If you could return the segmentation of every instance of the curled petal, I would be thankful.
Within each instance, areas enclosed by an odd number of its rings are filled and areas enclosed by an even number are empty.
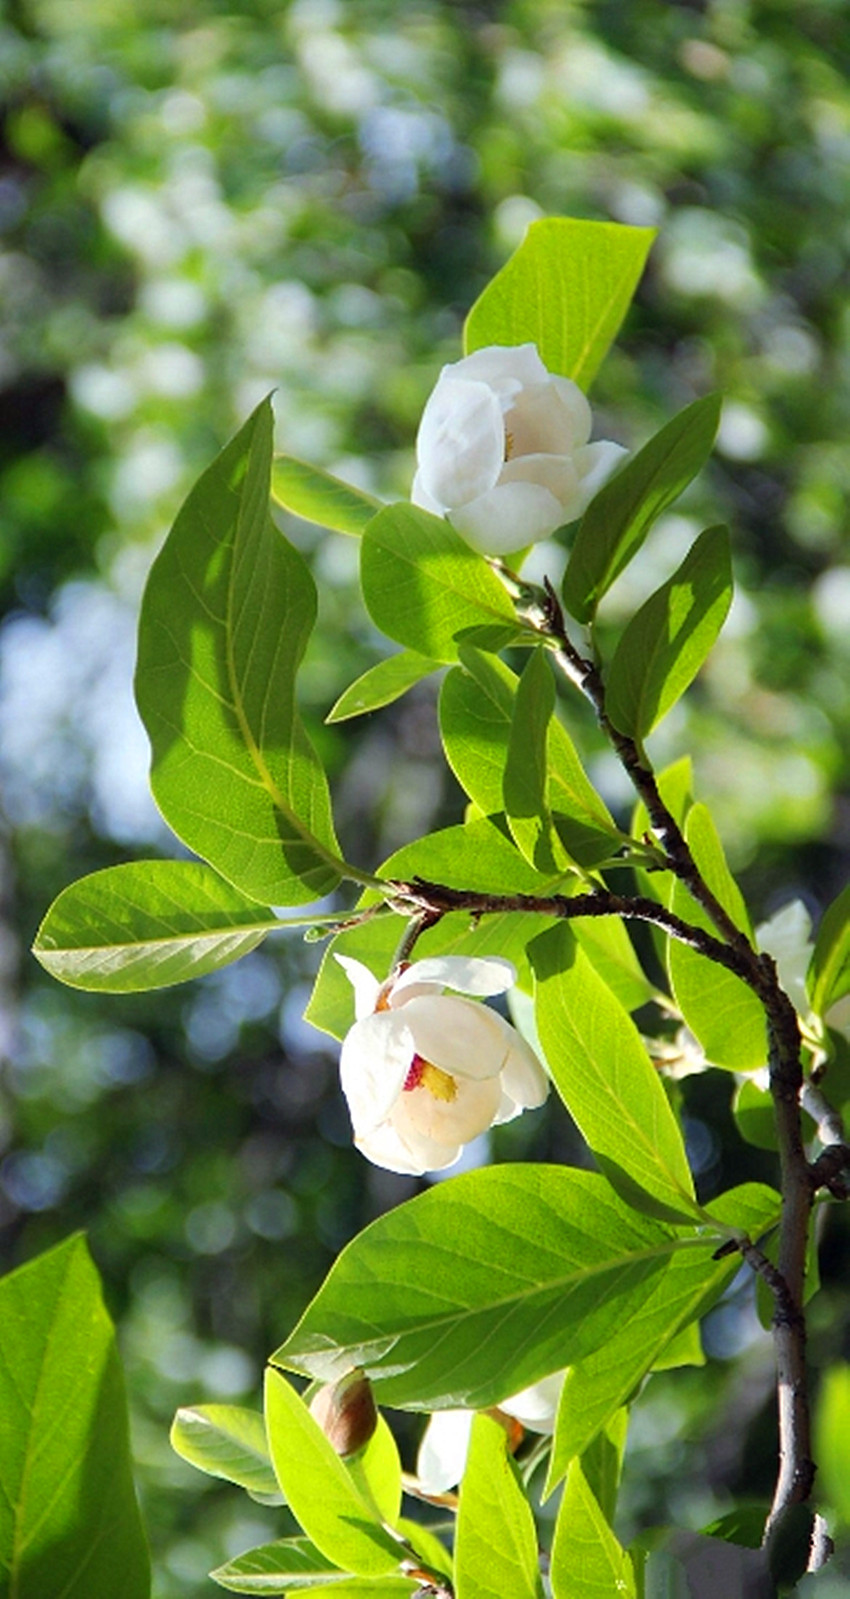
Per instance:
[[[450,519],[453,526],[472,547],[485,554],[505,555],[548,536],[567,520],[560,502],[549,490],[536,484],[521,482],[504,482],[487,492],[453,509]]]
[[[806,983],[807,972],[812,952],[811,936],[812,924],[809,912],[801,900],[795,899],[784,906],[767,921],[756,929],[756,941],[759,948],[772,956],[776,962],[780,981],[800,1014],[806,1015],[809,1007]]]
[[[444,516],[444,507],[440,504],[428,493],[423,484],[421,471],[417,470],[411,488],[411,502],[416,506],[440,517]]]
[[[463,993],[480,996],[492,996],[505,992],[515,984],[517,975],[515,966],[508,960],[498,957],[439,956],[421,959],[411,964],[393,986],[390,1001],[391,1006],[398,1003],[398,996],[413,985],[432,985],[451,988]]]
[[[355,1014],[358,1021],[374,1012],[382,984],[363,963],[351,957],[335,954],[335,959],[343,968],[354,989],[355,997]]]
[[[580,507],[572,515],[581,515],[595,495],[612,474],[628,452],[621,446],[611,441],[601,441],[585,446],[575,452],[574,460],[579,476]]]
[[[501,1084],[503,1094],[512,1101],[515,1108],[507,1117],[500,1116],[500,1120],[510,1119],[520,1110],[540,1107],[545,1101],[549,1091],[549,1080],[540,1061],[530,1046],[518,1031],[495,1012],[490,1012],[502,1029],[506,1044],[506,1055],[502,1069]]]
[[[518,1420],[525,1427],[535,1432],[547,1434],[553,1432],[558,1405],[566,1373],[561,1371],[544,1378],[500,1403],[499,1409]]]
[[[444,373],[426,405],[417,437],[420,485],[432,501],[446,509],[462,504],[486,492],[496,483],[504,457],[504,428],[499,398],[485,383],[467,381]]]
[[[524,388],[517,394],[505,415],[504,423],[508,446],[506,452],[508,460],[528,454],[548,453],[567,455],[585,438],[576,439],[576,421],[572,409],[564,403],[548,376],[544,381]]]
[[[499,486],[509,483],[535,483],[549,491],[559,503],[561,510],[561,521],[574,520],[572,507],[576,502],[580,492],[580,482],[573,462],[569,457],[546,454],[530,454],[507,462],[502,471],[499,482]]]
[[[453,1076],[477,1081],[498,1076],[511,1047],[503,1031],[508,1025],[489,1007],[449,995],[430,995],[412,999],[397,1011],[385,1013],[403,1021],[413,1041],[416,1054]]]
[[[427,1140],[424,1136],[415,1134],[410,1144],[390,1121],[354,1140],[356,1145],[364,1156],[377,1166],[404,1175],[422,1176],[426,1171],[441,1170],[453,1164],[460,1156],[460,1144],[448,1147]]]
[[[592,425],[592,415],[590,406],[584,393],[572,380],[553,374],[550,380],[560,403],[569,414],[572,431],[572,448],[577,448],[586,444],[590,437]]]
[[[355,1135],[359,1138],[376,1128],[385,1121],[401,1092],[416,1050],[412,1034],[402,1014],[386,1010],[356,1022],[344,1039],[340,1060],[341,1085],[348,1104]]]
[[[517,346],[492,346],[480,349],[448,369],[458,376],[486,383],[506,402],[524,386],[538,384],[547,380],[548,373],[533,342]]]

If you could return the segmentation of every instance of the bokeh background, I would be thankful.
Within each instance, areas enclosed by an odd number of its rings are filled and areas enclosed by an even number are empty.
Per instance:
[[[629,0],[480,0],[186,0],[7,0],[0,24],[0,915],[0,1240],[6,1268],[86,1227],[120,1331],[131,1396],[138,1475],[156,1560],[156,1599],[201,1599],[211,1564],[287,1527],[280,1516],[194,1474],[169,1452],[166,1430],[177,1403],[255,1400],[264,1358],[284,1337],[346,1238],[418,1185],[369,1167],[352,1152],[329,1043],[300,1021],[319,951],[293,936],[192,987],[119,1001],[73,994],[50,982],[27,953],[41,915],[64,884],[95,867],[175,848],[147,795],[145,741],[131,702],[135,618],[145,573],[188,485],[263,394],[275,388],[279,445],[387,497],[408,492],[417,417],[442,362],[458,358],[463,314],[535,217],[552,212],[656,226],[661,234],[625,331],[594,386],[598,434],[636,446],[689,400],[718,387],[726,398],[716,457],[608,601],[612,624],[669,573],[689,536],[713,520],[732,522],[739,594],[722,640],[687,707],[668,717],[654,744],[661,763],[695,744],[698,791],[714,808],[757,919],[799,894],[815,914],[846,881],[850,862],[850,546],[848,540],[850,385],[850,15],[843,0]],[[457,818],[461,800],[439,759],[432,684],[366,721],[323,727],[327,708],[380,650],[355,591],[356,542],[283,519],[317,574],[322,610],[301,683],[303,707],[332,775],[340,833],[351,856],[371,866],[418,833]],[[625,1530],[673,1519],[698,1528],[743,1488],[763,1495],[772,1478],[771,1354],[744,1284],[706,1325],[707,1366],[652,1380],[635,1415]],[[706,1196],[746,1176],[770,1176],[773,1156],[742,1143],[729,1110],[730,1079],[713,1071],[682,1084],[693,1155]],[[829,1217],[811,1342],[816,1366],[850,1355],[847,1229]],[[493,1156],[577,1157],[567,1118],[554,1108],[506,1130]],[[629,799],[582,711],[569,709],[598,781],[621,810]],[[848,1595],[840,1564],[809,1591]]]

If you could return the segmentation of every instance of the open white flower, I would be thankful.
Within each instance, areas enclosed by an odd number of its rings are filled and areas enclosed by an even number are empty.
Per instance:
[[[439,1411],[430,1417],[418,1453],[416,1474],[421,1488],[428,1494],[442,1494],[455,1487],[462,1478],[467,1458],[474,1412],[467,1409]],[[498,1410],[517,1421],[526,1429],[541,1434],[552,1434],[565,1372],[561,1371],[545,1378],[499,1404]]]
[[[344,1040],[340,1062],[341,1084],[349,1106],[357,1146],[376,1165],[401,1173],[418,1174],[451,1166],[459,1157],[463,1146],[495,1123],[507,1122],[525,1109],[541,1105],[548,1094],[548,1080],[536,1056],[517,1031],[495,1011],[475,1001],[443,992],[447,986],[464,994],[485,997],[505,992],[517,980],[513,964],[500,958],[436,957],[415,962],[381,984],[360,961],[337,955],[355,989],[356,1021]]]
[[[626,451],[611,441],[589,442],[592,418],[589,403],[575,382],[548,372],[532,342],[518,346],[491,346],[443,369],[424,410],[417,438],[417,470],[411,493],[413,504],[447,517],[468,543],[485,554],[503,555],[549,536],[558,527],[579,517]]]

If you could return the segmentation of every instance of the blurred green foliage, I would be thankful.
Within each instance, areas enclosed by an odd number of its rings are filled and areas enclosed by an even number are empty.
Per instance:
[[[661,234],[625,333],[593,387],[599,434],[637,446],[686,402],[717,388],[725,402],[717,455],[604,604],[617,620],[673,569],[697,527],[728,519],[740,594],[706,674],[651,744],[660,764],[693,745],[698,793],[712,805],[757,917],[799,892],[815,911],[843,885],[850,855],[850,555],[848,551],[850,324],[845,291],[850,222],[850,33],[842,0],[709,0],[704,4],[562,0],[244,0],[192,0],[9,0],[0,28],[0,582],[6,615],[0,636],[2,1100],[0,1104],[0,1226],[9,1265],[85,1225],[123,1334],[160,1599],[208,1594],[207,1569],[282,1523],[199,1481],[167,1451],[167,1422],[176,1403],[253,1395],[264,1356],[284,1336],[344,1239],[413,1187],[354,1156],[331,1056],[299,1020],[317,953],[292,939],[186,990],[116,1002],[52,987],[25,952],[42,912],[72,877],[168,841],[144,790],[145,748],[129,699],[135,610],[148,564],[188,484],[264,393],[275,388],[279,445],[379,494],[407,494],[417,418],[442,361],[458,358],[463,314],[535,216],[559,212],[657,226]],[[314,563],[322,609],[303,679],[305,706],[337,783],[337,815],[346,850],[367,865],[458,812],[458,794],[439,764],[430,688],[364,721],[320,727],[343,687],[375,659],[374,638],[353,587],[356,544],[290,520],[286,529]],[[711,1318],[708,1368],[650,1384],[635,1428],[641,1487],[629,1509],[637,1524],[675,1515],[693,1525],[726,1508],[728,1489],[766,1490],[771,1472],[767,1351],[744,1292]],[[771,1158],[737,1137],[726,1080],[713,1073],[681,1083],[702,1191],[769,1172]],[[812,1340],[817,1361],[835,1357],[847,1308],[848,1234],[829,1218]],[[556,1111],[504,1130],[495,1153],[563,1157],[577,1145]],[[568,707],[612,806],[628,803],[584,713]],[[746,1344],[743,1367],[723,1364]]]

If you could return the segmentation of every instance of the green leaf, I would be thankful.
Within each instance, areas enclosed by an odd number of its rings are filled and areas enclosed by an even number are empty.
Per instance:
[[[41,924],[32,952],[52,976],[72,987],[91,991],[134,992],[166,987],[218,969],[254,950],[270,930],[281,925],[273,912],[246,898],[208,867],[197,862],[152,860],[123,864],[98,871],[70,885],[57,897]]]
[[[116,1599],[146,1599],[150,1591],[149,1561],[132,1482],[124,1385],[111,1322],[103,1306],[99,1281],[82,1236],[76,1235],[2,1279],[0,1287],[0,1589],[10,1599]]]
[[[728,529],[714,526],[700,535],[675,573],[640,608],[623,632],[606,675],[606,711],[617,730],[639,741],[644,739],[692,682],[718,636],[732,599],[732,579]]]
[[[381,501],[326,472],[294,457],[280,454],[273,459],[271,473],[271,496],[284,508],[305,520],[344,534],[361,535],[371,518],[383,507]]]
[[[637,1592],[631,1559],[615,1537],[587,1483],[578,1460],[574,1460],[570,1466],[555,1529],[550,1571],[553,1599],[632,1599],[636,1599]]]
[[[213,1404],[178,1409],[170,1432],[170,1442],[177,1454],[201,1471],[239,1486],[266,1503],[284,1503],[269,1454],[264,1417],[260,1412],[232,1405]]]
[[[690,1221],[695,1209],[693,1187],[682,1138],[661,1081],[627,1012],[595,970],[568,923],[564,922],[536,937],[529,951],[537,982],[535,1006],[538,1033],[558,1091],[610,1182],[641,1209],[666,1219]]]
[[[524,858],[538,870],[550,874],[566,869],[568,862],[553,829],[546,798],[548,786],[547,755],[548,728],[555,705],[555,688],[553,676],[543,650],[539,648],[531,653],[519,681],[513,708],[503,780],[504,808],[512,836]]]
[[[668,968],[676,1002],[689,1028],[696,1036],[710,1062],[717,1066],[744,1071],[756,1070],[767,1062],[766,1021],[760,1002],[741,979],[677,940],[669,939]],[[722,845],[706,806],[697,803],[688,814],[684,833],[702,877],[737,926],[751,937],[751,927],[744,901],[725,861]],[[717,934],[706,913],[697,905],[683,885],[677,882],[672,889],[671,909],[691,925]]]
[[[723,1235],[685,1236],[666,1274],[650,1283],[641,1303],[618,1327],[611,1339],[597,1351],[570,1366],[562,1390],[545,1493],[550,1494],[561,1480],[571,1459],[584,1454],[609,1418],[630,1399],[638,1385],[683,1330],[708,1311],[732,1281],[741,1265],[738,1256],[717,1261],[712,1257]],[[711,1203],[720,1224],[737,1227],[756,1238],[778,1219],[780,1199],[775,1192],[761,1185],[746,1185]]]
[[[266,401],[193,488],[151,570],[142,606],[136,686],[138,706],[152,743],[152,789],[163,814],[182,840],[245,894],[265,905],[302,904],[332,891],[345,869],[335,841],[325,774],[301,724],[295,702],[295,678],[316,614],[316,588],[304,561],[275,528],[269,513],[272,412]]]
[[[374,622],[386,635],[409,648],[442,663],[457,660],[456,636],[465,629],[486,625],[515,623],[515,609],[502,582],[483,559],[457,534],[448,522],[404,502],[383,509],[369,524],[361,545],[361,578],[365,603]]]
[[[535,1520],[513,1461],[507,1450],[507,1435],[499,1422],[482,1413],[473,1419],[469,1451],[461,1489],[455,1548],[455,1593],[459,1599],[542,1599]]]
[[[603,595],[640,548],[652,523],[676,498],[701,469],[710,454],[719,421],[721,397],[713,394],[690,405],[675,417],[607,482],[589,505],[579,525],[564,579],[563,597],[570,614],[583,623],[592,619]]]
[[[233,1592],[252,1595],[278,1596],[313,1591],[330,1594],[333,1599],[407,1599],[418,1590],[412,1580],[401,1576],[355,1577],[339,1570],[324,1558],[308,1539],[295,1537],[253,1548],[209,1574],[219,1585]]]
[[[570,378],[586,390],[618,331],[637,287],[656,230],[568,218],[547,218],[532,223],[522,244],[474,303],[467,320],[463,339],[466,354],[490,345],[517,345],[533,341],[548,371]]]
[[[587,1484],[608,1524],[613,1526],[629,1423],[629,1411],[623,1406],[612,1415],[581,1457],[581,1467]]]
[[[289,1506],[306,1533],[323,1555],[343,1569],[366,1577],[397,1571],[400,1560],[400,1547],[383,1528],[377,1512],[359,1490],[342,1460],[336,1453],[299,1395],[279,1372],[269,1367],[266,1373],[265,1402],[266,1424],[270,1451],[278,1481]]]
[[[850,1364],[838,1363],[825,1372],[818,1395],[815,1416],[815,1448],[818,1465],[818,1493],[835,1514],[840,1526],[845,1529],[850,1527],[850,1476],[847,1469],[847,1440],[850,1435]]]
[[[812,1008],[817,1015],[823,1016],[830,1007],[850,992],[850,883],[825,910],[816,938],[807,976],[807,987]]]
[[[601,1177],[577,1170],[531,1165],[482,1168],[422,1194],[374,1222],[345,1248],[294,1332],[273,1357],[275,1363],[325,1381],[356,1365],[365,1369],[383,1403],[417,1410],[488,1407],[598,1347],[646,1295],[648,1283],[667,1268],[675,1244],[668,1230],[628,1210]]]
[[[434,1574],[441,1574],[451,1580],[453,1576],[453,1557],[433,1531],[419,1523],[403,1517],[397,1521],[397,1528],[417,1555],[424,1567]]]
[[[757,1549],[761,1547],[765,1524],[770,1511],[770,1504],[766,1501],[737,1504],[733,1509],[701,1529],[703,1535],[736,1544],[743,1547]]]
[[[365,714],[394,702],[424,678],[439,668],[441,663],[412,651],[405,650],[375,664],[353,682],[337,700],[325,719],[327,723],[336,723]]]
[[[401,1466],[397,1445],[385,1418],[379,1414],[375,1431],[363,1450],[346,1461],[348,1472],[368,1503],[371,1499],[385,1522],[395,1525],[400,1514],[402,1489]]]
[[[504,663],[465,644],[460,651],[462,666],[449,672],[442,686],[439,705],[441,733],[448,762],[464,790],[486,815],[502,811],[504,776],[509,753],[519,679]],[[546,799],[562,841],[571,857],[586,868],[608,857],[622,840],[604,803],[587,777],[568,733],[555,716],[548,720],[546,759],[548,774]]]

